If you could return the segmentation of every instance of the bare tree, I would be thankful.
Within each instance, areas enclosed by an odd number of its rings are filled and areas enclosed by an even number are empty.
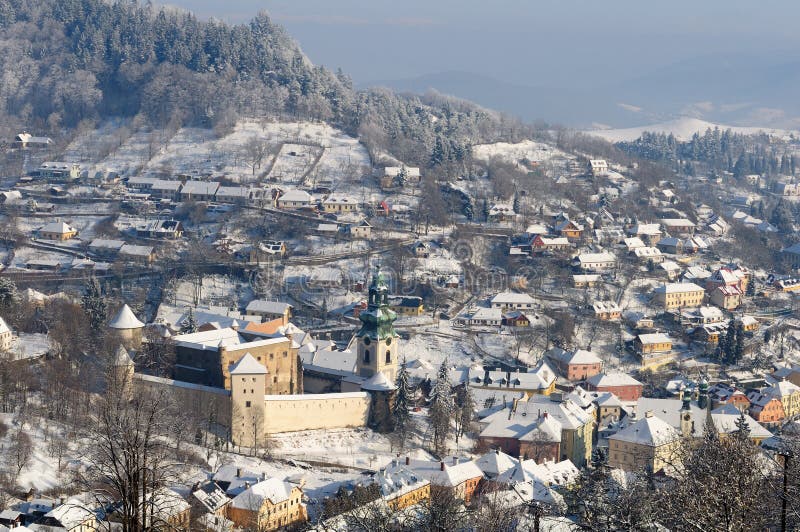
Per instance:
[[[9,458],[16,471],[17,478],[29,463],[33,455],[34,447],[31,437],[21,428],[14,432],[11,439]]]

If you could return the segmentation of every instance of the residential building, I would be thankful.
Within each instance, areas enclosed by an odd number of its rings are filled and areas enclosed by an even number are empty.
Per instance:
[[[608,463],[610,467],[631,471],[645,470],[655,473],[675,466],[678,458],[677,452],[680,445],[681,433],[666,422],[655,416],[653,411],[647,411],[644,417],[626,428],[609,437]]]
[[[599,274],[574,274],[572,277],[574,287],[579,288],[594,287],[600,281],[601,277]]]
[[[693,234],[697,225],[686,218],[666,218],[660,220],[661,225],[667,233],[671,235],[680,234]]]
[[[607,252],[601,252],[599,253],[583,253],[577,256],[576,260],[578,267],[584,271],[603,271],[615,269],[617,262],[616,257],[614,254]]]
[[[442,461],[421,460],[405,457],[405,467],[413,472],[417,478],[425,479],[433,486],[451,489],[457,499],[469,503],[483,477],[483,473],[473,460],[459,458],[455,457],[445,457]]]
[[[604,176],[608,174],[609,168],[608,164],[605,160],[599,159],[591,159],[588,163],[588,172],[594,177]]]
[[[359,203],[357,199],[350,196],[342,195],[331,195],[322,202],[322,210],[327,213],[344,213],[355,212],[358,208]]]
[[[595,318],[605,321],[611,321],[621,319],[621,308],[615,301],[601,301],[593,304],[592,306]]]
[[[701,287],[693,283],[682,283],[667,283],[654,289],[654,295],[653,302],[665,310],[677,309],[687,307],[697,307],[703,304],[705,296],[705,290]]]
[[[307,518],[306,506],[302,501],[303,490],[298,486],[278,478],[270,478],[250,486],[232,500],[228,508],[228,517],[238,527],[251,530],[268,531],[276,530],[305,522]]]
[[[256,299],[250,302],[245,309],[245,316],[255,316],[260,317],[262,322],[264,322],[276,319],[281,319],[284,325],[287,325],[292,315],[292,305],[288,303]]]
[[[46,240],[63,241],[71,239],[78,235],[78,230],[64,222],[51,222],[37,229],[36,233],[37,237]]]
[[[539,463],[550,461],[559,461],[561,444],[562,430],[561,422],[551,417],[547,411],[529,416],[517,416],[513,414],[507,417],[499,416],[491,416],[492,420],[484,427],[478,438],[481,447],[485,449],[498,449],[505,453],[525,459],[532,459]]]
[[[597,355],[590,351],[579,349],[572,351],[567,351],[558,347],[554,347],[545,353],[545,357],[554,363],[559,372],[567,379],[571,381],[581,381],[598,374],[602,371],[603,361]]]
[[[524,293],[510,292],[500,292],[491,299],[490,304],[491,308],[505,310],[517,310],[521,309],[530,310],[534,308],[535,300],[529,295]]]
[[[431,483],[428,479],[420,477],[416,472],[409,468],[410,464],[410,459],[406,457],[407,464],[403,463],[398,459],[394,459],[391,463],[374,475],[372,480],[377,485],[384,500],[391,509],[395,511],[402,510],[411,506],[424,503],[430,499],[430,489]]]
[[[728,286],[722,285],[713,289],[710,294],[710,302],[719,307],[726,310],[732,310],[737,308],[741,305],[744,293],[740,289],[735,286]]]
[[[312,205],[314,199],[308,192],[301,190],[287,190],[276,199],[276,207],[283,209],[291,209],[306,208]]]
[[[10,349],[12,340],[12,332],[10,328],[1,316],[0,318],[0,352],[6,351]]]
[[[174,220],[154,220],[154,221],[138,224],[135,228],[137,236],[146,238],[169,239],[179,239],[183,234],[184,230],[182,222]]]
[[[781,401],[783,408],[785,417],[790,418],[800,415],[800,387],[793,383],[787,380],[782,380],[761,391],[764,396],[776,398]]]
[[[674,361],[674,355],[672,351],[672,340],[666,335],[662,333],[639,334],[634,340],[634,351],[640,358],[642,367],[657,367],[668,363]]]
[[[362,239],[370,239],[372,227],[368,222],[364,219],[359,222],[355,224],[349,224],[348,229],[350,234],[353,238]]]
[[[190,180],[185,182],[180,190],[179,195],[181,201],[213,201],[220,184],[217,182],[211,182]]]
[[[405,316],[418,317],[422,315],[425,311],[422,298],[415,296],[394,297],[389,300],[390,308],[399,316]]]
[[[568,219],[555,223],[554,227],[554,231],[562,237],[566,238],[569,240],[578,240],[582,237],[584,230],[584,226]]]
[[[586,388],[591,391],[603,392],[607,392],[612,394],[622,401],[638,401],[643,392],[643,384],[627,374],[620,372],[606,374],[602,373],[593,376],[586,379]]]
[[[749,415],[764,426],[778,426],[786,416],[783,404],[780,398],[770,394],[766,394],[758,391],[754,391],[747,394],[747,397],[750,402]]]
[[[504,371],[499,369],[493,370],[481,368],[470,368],[468,372],[468,384],[473,389],[500,390],[506,390],[510,392],[522,392],[528,397],[535,394],[542,395],[548,395],[555,390],[557,372],[546,360],[542,360],[536,367],[530,368],[526,371]]]
[[[33,175],[40,178],[59,180],[74,180],[80,178],[84,170],[82,165],[77,163],[63,162],[45,162],[40,165],[38,169],[33,172]]]

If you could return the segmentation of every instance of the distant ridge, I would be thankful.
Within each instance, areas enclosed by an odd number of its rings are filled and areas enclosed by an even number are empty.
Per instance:
[[[765,133],[782,137],[787,137],[792,134],[800,137],[800,132],[796,131],[766,127],[740,126],[732,126],[714,123],[695,118],[685,117],[659,123],[628,128],[593,130],[585,131],[585,133],[600,137],[610,142],[633,141],[640,137],[644,131],[655,132],[671,133],[679,140],[688,140],[696,133],[702,133],[709,129],[719,128],[722,130],[731,129],[734,133],[749,134]]]

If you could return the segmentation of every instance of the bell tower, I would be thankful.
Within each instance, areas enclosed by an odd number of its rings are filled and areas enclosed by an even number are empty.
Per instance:
[[[369,289],[368,302],[368,308],[360,313],[359,317],[363,325],[356,334],[357,348],[357,374],[362,377],[371,377],[378,373],[382,373],[390,382],[394,382],[397,373],[399,336],[393,328],[393,324],[396,319],[396,313],[389,308],[388,299],[388,288],[385,278],[377,266]]]

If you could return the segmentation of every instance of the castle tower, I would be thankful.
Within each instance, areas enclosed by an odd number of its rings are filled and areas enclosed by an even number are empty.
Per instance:
[[[390,383],[395,381],[398,365],[398,335],[393,328],[393,324],[396,319],[396,313],[389,308],[388,301],[388,286],[378,266],[369,289],[368,302],[368,308],[359,314],[362,325],[360,329],[356,334],[357,346],[357,374],[362,377],[372,377],[378,373],[382,373]]]
[[[141,346],[142,338],[142,330],[146,325],[138,319],[126,303],[108,324],[109,328],[116,330],[124,345],[129,349],[137,349]]]
[[[114,356],[112,364],[112,371],[110,375],[114,382],[110,384],[124,393],[130,399],[133,393],[133,383],[135,368],[134,363],[129,353],[124,346],[120,344]]]
[[[230,370],[231,394],[231,436],[233,443],[237,445],[256,448],[263,444],[265,435],[265,409],[264,392],[268,370],[248,352],[244,354]]]

